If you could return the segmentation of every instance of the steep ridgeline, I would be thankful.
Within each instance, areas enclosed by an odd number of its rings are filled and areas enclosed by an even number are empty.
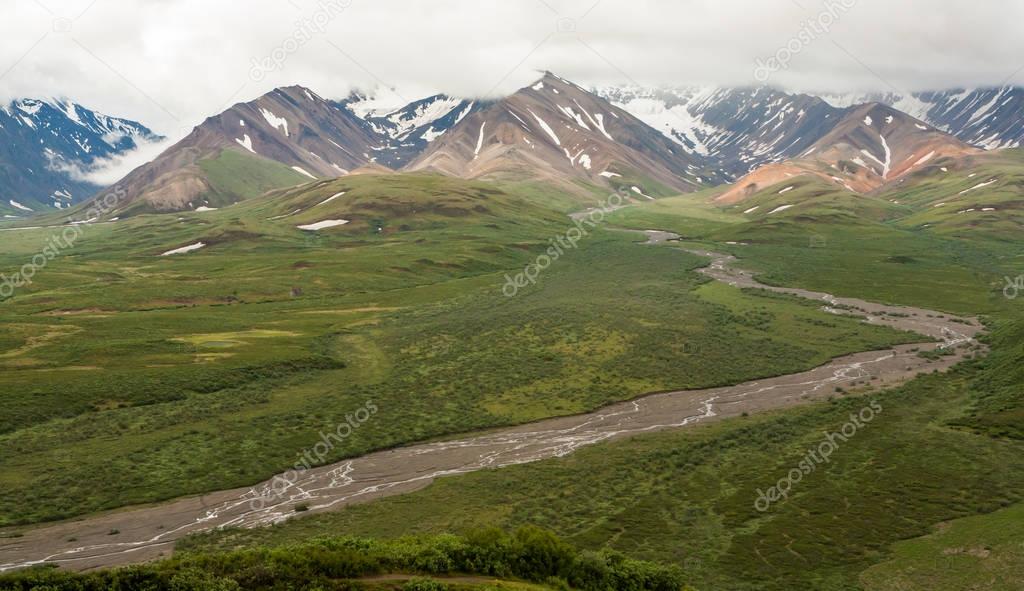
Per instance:
[[[796,158],[763,166],[737,181],[731,189],[717,198],[720,203],[736,203],[766,188],[797,176],[814,175],[834,185],[856,193],[867,193],[901,182],[904,176],[929,163],[980,152],[956,138],[898,110],[878,102],[847,108],[844,115],[829,132]]]
[[[237,104],[197,126],[190,134],[149,163],[135,170],[118,184],[128,195],[123,202],[124,212],[189,210],[222,206],[274,189],[320,178],[336,177],[370,162],[377,138],[370,126],[342,105],[324,99],[306,88],[295,86],[277,89],[253,101]]]
[[[377,136],[378,145],[371,149],[370,160],[392,169],[399,169],[409,163],[432,143],[461,121],[470,113],[480,108],[481,103],[440,94],[417,100],[396,109],[382,110],[367,107],[373,101],[363,93],[354,93],[338,103],[366,121]]]
[[[707,170],[701,157],[669,139],[634,116],[581,87],[547,72],[540,80],[508,97],[477,108],[435,142],[409,166],[408,170],[431,170],[466,178],[492,177],[553,180],[572,190],[580,191],[578,180],[600,185],[625,186],[639,195],[660,195],[691,191],[724,181],[724,176]]]
[[[137,122],[107,116],[67,100],[49,100],[21,99],[0,107],[0,217],[19,217],[46,210],[65,208],[91,197],[100,187],[89,179],[88,174],[107,159],[136,149],[140,143],[163,139]]]
[[[827,134],[848,108],[870,103],[880,103],[894,108],[976,147],[987,149],[1019,147],[1024,139],[1024,88],[1014,87],[963,89],[912,93],[812,94],[793,94],[769,88],[723,88],[701,87],[653,88],[623,86],[598,88],[595,92],[641,119],[691,151],[709,157],[709,163],[734,176],[742,175],[768,163],[781,161],[799,155]]]
[[[148,164],[136,170],[118,184],[129,192],[123,209],[110,215],[157,211],[191,210],[223,206],[273,189],[322,178],[340,177],[357,169],[374,170],[399,169],[478,107],[480,103],[437,95],[418,100],[396,109],[383,111],[365,106],[374,101],[359,92],[339,101],[326,100],[307,88],[295,86],[279,88],[251,102],[237,104],[195,128],[192,133]]]
[[[986,149],[1019,147],[1024,139],[1024,87],[1004,86],[996,88],[979,88],[921,92],[905,94],[892,93],[820,95],[835,106],[844,107],[866,102],[877,102],[892,106],[955,136],[964,142]]]
[[[857,193],[870,192],[901,177],[906,159],[935,158],[969,152],[969,147],[942,132],[947,131],[969,143],[986,148],[1016,146],[1024,133],[1024,91],[1015,88],[870,97],[793,95],[765,87],[740,89],[608,87],[591,92],[559,76],[546,72],[542,79],[501,100],[474,101],[438,94],[400,106],[380,107],[388,101],[356,92],[341,101],[330,101],[303,87],[281,88],[208,119],[191,134],[118,184],[128,192],[123,207],[110,215],[220,207],[280,187],[367,170],[430,170],[460,177],[553,181],[567,191],[591,195],[594,186],[622,187],[640,196],[657,197],[735,181],[749,175],[728,198],[741,198],[750,188],[798,174],[814,174]],[[6,113],[4,128],[22,125],[30,111],[61,112],[61,107],[27,104],[17,113]],[[857,104],[861,98],[879,98],[879,103]]]
[[[731,181],[765,164],[791,158],[806,150],[832,129],[844,112],[818,98],[806,95],[791,95],[765,87],[733,89],[703,88],[647,88],[628,86],[599,88],[595,92],[647,123],[684,148],[707,159],[708,165],[717,169]]]

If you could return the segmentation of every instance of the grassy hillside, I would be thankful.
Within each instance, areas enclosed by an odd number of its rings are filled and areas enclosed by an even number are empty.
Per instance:
[[[213,194],[208,196],[211,206],[216,207],[259,196],[271,190],[303,184],[309,181],[308,177],[279,162],[250,155],[234,149],[227,149],[222,151],[215,157],[202,160],[198,163],[213,190]]]
[[[979,234],[993,240],[1011,243],[1018,240],[1024,223],[1024,150],[1006,150],[981,155],[962,161],[937,162],[915,174],[905,184],[890,191],[891,198],[914,211],[899,221],[900,227],[920,229],[941,235],[972,240],[977,239]]]
[[[1024,267],[1024,258],[1013,244],[998,240],[998,229],[989,232],[988,226],[979,227],[969,239],[951,237],[924,229],[904,227],[904,219],[913,213],[891,202],[897,193],[871,198],[833,190],[826,192],[814,181],[781,195],[773,188],[737,205],[718,207],[701,198],[677,197],[613,213],[611,223],[633,227],[659,228],[676,232],[689,241],[727,251],[742,259],[745,266],[758,271],[763,282],[780,285],[795,285],[883,302],[915,304],[935,309],[967,314],[992,313],[1011,308],[1002,293],[1006,276],[1017,276]],[[794,207],[771,214],[771,210],[787,203]],[[747,214],[742,213],[753,207],[760,208]]]
[[[975,588],[982,588],[994,591],[1012,591],[1024,587],[1024,549],[1020,542],[1024,537],[1024,504],[1017,504],[991,513],[939,523],[931,534],[895,544],[892,558],[865,571],[861,576],[861,582],[868,591],[897,591],[909,588],[924,588],[936,591],[950,591]]]

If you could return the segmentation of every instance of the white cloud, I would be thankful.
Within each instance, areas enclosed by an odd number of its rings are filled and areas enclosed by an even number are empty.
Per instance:
[[[169,147],[176,140],[166,139],[162,141],[152,142],[141,141],[135,150],[120,155],[95,161],[85,176],[87,181],[100,186],[109,186],[117,182],[134,169],[152,160]]]
[[[238,101],[249,100],[277,86],[302,83],[326,97],[343,97],[351,88],[393,84],[407,99],[437,90],[467,96],[509,92],[532,81],[536,69],[549,69],[583,84],[621,83],[751,85],[755,58],[771,56],[823,8],[822,2],[781,0],[599,0],[437,0],[428,3],[415,0],[253,0],[244,4],[203,0],[69,0],[40,3],[25,0],[6,4],[0,27],[0,73],[14,65],[0,83],[0,100],[18,96],[66,96],[110,114],[136,119],[177,140],[196,124]],[[1017,29],[1024,14],[1024,2],[995,0],[968,4],[952,0],[858,0],[828,35],[807,46],[771,83],[791,88],[830,90],[912,90],[1001,83],[1024,63],[1024,38]],[[330,1],[350,4],[298,43],[288,41]],[[253,63],[290,44],[294,47],[279,68],[257,81],[249,78]]]
[[[122,154],[96,160],[91,164],[87,166],[79,162],[73,162],[51,159],[49,165],[51,169],[65,173],[73,180],[87,182],[104,187],[112,185],[123,178],[134,169],[154,159],[171,145],[174,140],[166,139],[161,141],[154,142],[140,141],[136,149]]]

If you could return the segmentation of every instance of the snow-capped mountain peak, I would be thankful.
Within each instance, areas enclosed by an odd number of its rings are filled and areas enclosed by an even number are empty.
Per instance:
[[[735,178],[767,164],[799,156],[829,131],[848,109],[870,103],[881,103],[907,114],[974,146],[989,149],[1019,147],[1024,139],[1024,89],[1017,87],[963,89],[905,94],[900,93],[794,94],[766,87],[746,88],[683,87],[673,88],[647,88],[632,86],[597,88],[597,93],[647,123],[692,152],[706,157]]]
[[[35,212],[49,208],[65,208],[92,195],[100,187],[89,180],[88,174],[98,164],[137,148],[140,143],[163,139],[138,122],[103,115],[66,98],[37,99],[21,98],[0,107],[0,167],[6,171],[4,182],[0,184],[0,207],[4,214],[25,212],[18,208],[12,212],[6,211],[11,201],[27,206]]]
[[[719,168],[732,180],[764,164],[792,157],[806,149],[825,133],[841,111],[817,98],[805,95],[792,95],[765,87],[736,89],[707,87],[651,88],[628,86],[596,89],[598,94],[642,120],[692,152],[708,158],[710,167]]]
[[[445,133],[475,109],[477,102],[453,97],[443,94],[432,95],[406,104],[395,106],[389,92],[371,96],[357,92],[338,103],[365,122],[381,139],[381,145],[376,148],[375,161],[393,168],[398,168],[406,164],[429,144]]]
[[[1019,147],[1024,139],[1024,119],[1020,116],[1024,108],[1024,88],[1012,86],[994,87],[908,93],[822,94],[822,98],[837,106],[844,106],[868,102],[877,102],[888,105],[950,133],[963,141],[985,149]]]

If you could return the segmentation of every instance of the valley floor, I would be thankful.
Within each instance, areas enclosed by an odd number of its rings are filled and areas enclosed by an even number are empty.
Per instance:
[[[863,316],[869,323],[917,332],[931,340],[923,343],[899,345],[890,350],[850,354],[809,371],[720,388],[659,394],[608,407],[594,413],[545,421],[465,439],[417,445],[377,453],[318,468],[286,473],[255,487],[213,493],[172,503],[30,530],[12,541],[0,542],[0,568],[8,569],[46,562],[80,570],[136,562],[169,554],[175,541],[188,534],[226,527],[256,527],[279,523],[302,512],[324,511],[419,489],[431,483],[435,478],[565,456],[584,446],[629,436],[825,400],[845,387],[868,391],[893,386],[925,372],[944,371],[978,351],[973,337],[983,328],[977,322],[918,308],[884,306],[854,299],[761,285],[748,273],[731,267],[734,257],[702,252],[697,254],[712,258],[706,274],[720,282],[744,288],[756,288],[824,301],[832,313]],[[653,231],[650,242],[656,245],[673,236]],[[943,353],[935,358],[922,354],[924,350]]]
[[[215,525],[279,525],[207,531],[178,540],[175,559],[215,560],[227,550],[284,546],[340,533],[381,537],[541,525],[586,550],[612,549],[636,558],[678,565],[696,589],[891,589],[903,584],[950,590],[979,576],[1014,583],[1020,561],[998,526],[1024,502],[1024,397],[1024,314],[1001,291],[1024,257],[999,231],[924,228],[861,213],[881,201],[809,196],[805,204],[767,218],[721,210],[691,197],[665,199],[613,212],[606,225],[670,230],[683,236],[678,247],[638,245],[636,237],[599,227],[512,299],[501,294],[501,284],[568,230],[564,214],[575,207],[538,187],[473,184],[435,178],[363,177],[318,184],[302,192],[166,222],[152,217],[95,227],[72,255],[57,261],[0,310],[0,387],[5,393],[0,435],[0,564],[88,555],[81,565],[133,561],[171,551],[170,539]],[[873,403],[882,410],[765,510],[762,503],[823,440]],[[356,220],[324,234],[304,235],[287,215],[344,191],[319,216]],[[252,485],[303,461],[314,468],[251,513]],[[33,253],[48,230],[10,232],[0,263],[12,266]],[[208,246],[173,258],[158,255],[200,241]],[[783,197],[794,201],[815,188],[799,187]],[[918,335],[953,345],[943,352]],[[949,521],[956,542],[939,539]],[[324,437],[347,423],[344,437]]]

